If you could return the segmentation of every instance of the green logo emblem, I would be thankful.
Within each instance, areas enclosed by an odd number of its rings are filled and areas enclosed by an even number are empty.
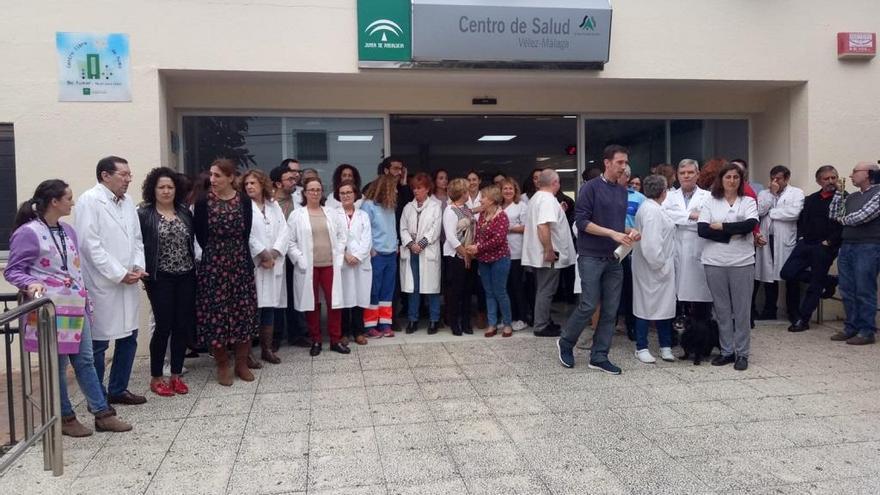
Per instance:
[[[358,52],[360,61],[380,61],[407,62],[411,60],[411,0],[358,0]]]
[[[82,88],[82,93],[87,96],[90,95],[91,91],[91,88]]]
[[[585,15],[579,27],[580,28],[586,31],[593,31],[596,29],[597,25],[596,21],[594,17],[589,15]]]

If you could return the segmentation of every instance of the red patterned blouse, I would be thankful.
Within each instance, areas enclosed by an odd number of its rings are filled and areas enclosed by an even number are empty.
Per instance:
[[[478,249],[477,260],[484,263],[492,263],[506,256],[510,257],[510,251],[507,239],[507,235],[509,227],[509,220],[504,211],[499,209],[498,213],[490,220],[486,221],[484,215],[480,215],[477,223],[475,241]]]

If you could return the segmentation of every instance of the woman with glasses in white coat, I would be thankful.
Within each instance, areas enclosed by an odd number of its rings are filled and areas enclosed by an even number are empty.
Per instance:
[[[369,308],[372,283],[372,268],[371,261],[372,235],[369,215],[356,206],[362,196],[353,180],[343,180],[337,185],[333,196],[341,205],[336,210],[346,228],[346,240],[342,273],[343,292],[342,329],[344,335],[349,335],[358,345],[366,345],[368,341],[365,335],[363,309]]]
[[[260,170],[248,170],[242,177],[242,183],[245,191],[252,202],[252,227],[249,240],[250,252],[254,262],[254,268],[260,324],[259,334],[262,360],[274,364],[279,364],[282,360],[274,353],[272,344],[276,309],[285,309],[287,305],[284,255],[288,252],[289,238],[288,225],[281,207],[273,198],[273,190],[268,176]]]
[[[310,177],[304,180],[303,208],[296,209],[289,217],[290,241],[288,255],[294,266],[293,288],[295,309],[305,313],[312,343],[310,355],[314,357],[322,352],[322,338],[320,326],[320,315],[319,292],[323,292],[324,299],[328,306],[328,331],[331,342],[331,350],[347,355],[351,351],[342,340],[341,327],[341,309],[343,305],[343,293],[342,270],[346,241],[346,228],[337,210],[324,206],[323,185],[318,177]]]

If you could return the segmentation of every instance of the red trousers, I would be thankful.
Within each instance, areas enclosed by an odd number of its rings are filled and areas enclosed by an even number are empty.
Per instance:
[[[328,332],[330,336],[331,344],[337,344],[341,339],[341,309],[332,309],[333,266],[326,267],[313,267],[313,289],[314,293],[315,309],[306,314],[307,323],[311,339],[313,343],[318,343],[322,342],[322,338],[320,324],[320,319],[319,288],[323,291],[324,297],[328,304]]]

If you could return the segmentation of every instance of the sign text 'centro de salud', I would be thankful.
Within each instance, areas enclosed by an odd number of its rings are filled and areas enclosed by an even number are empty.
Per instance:
[[[601,68],[609,59],[611,20],[611,8],[608,0],[358,0],[359,62],[361,67],[472,67],[527,68],[547,66],[563,68]]]

